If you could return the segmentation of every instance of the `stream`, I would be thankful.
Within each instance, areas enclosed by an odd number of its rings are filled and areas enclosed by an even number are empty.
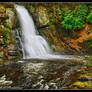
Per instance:
[[[74,56],[71,56],[71,59],[70,57],[70,55],[67,60],[67,58],[65,59],[58,59],[54,60],[52,59],[48,60],[38,59],[27,59],[22,62],[16,62],[8,64],[0,65],[0,89],[17,89],[15,90],[20,89],[46,89],[44,90],[53,89],[67,89],[69,85],[75,81],[76,81],[76,80],[79,75],[79,74],[75,72],[76,70],[81,68],[85,66],[83,60],[84,62],[83,57],[78,58],[79,56],[74,58]],[[66,56],[68,56],[67,54]]]

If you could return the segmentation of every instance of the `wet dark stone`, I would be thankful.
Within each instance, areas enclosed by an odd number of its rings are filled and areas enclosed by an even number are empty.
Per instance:
[[[8,55],[13,56],[18,56],[18,55],[17,51],[8,51]]]

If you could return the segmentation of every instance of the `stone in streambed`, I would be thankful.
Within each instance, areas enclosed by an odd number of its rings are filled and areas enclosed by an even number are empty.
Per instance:
[[[81,89],[85,88],[86,86],[87,88],[88,83],[86,82],[82,82],[78,81],[76,82],[71,86],[73,87],[77,87]]]
[[[8,51],[8,55],[13,56],[17,56],[18,55],[17,51]]]
[[[4,86],[9,85],[10,85],[14,82],[10,81],[0,81],[0,85]]]
[[[82,74],[84,75],[80,75],[80,78],[79,76],[78,80],[83,81],[87,81],[92,80],[92,76],[88,76],[87,74]]]
[[[77,73],[85,74],[89,73],[84,69],[85,68],[76,70]]]
[[[89,81],[87,82],[88,84],[86,88],[87,89],[92,89],[92,81]]]
[[[6,81],[6,75],[2,75],[4,76],[0,77],[0,86],[5,86],[10,85],[14,82],[10,81]]]

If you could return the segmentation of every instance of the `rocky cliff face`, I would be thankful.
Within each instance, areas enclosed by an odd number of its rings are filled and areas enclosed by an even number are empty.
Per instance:
[[[7,4],[3,3],[0,3],[0,61],[14,60],[15,61],[19,59],[20,57],[20,56],[17,44],[16,45],[16,40],[14,39],[13,34],[15,23],[15,11],[13,5],[14,4],[9,3],[11,4],[5,3]]]

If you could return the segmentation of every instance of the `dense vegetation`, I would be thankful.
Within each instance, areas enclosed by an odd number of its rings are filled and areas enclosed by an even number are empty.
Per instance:
[[[75,10],[67,10],[69,9],[64,10],[64,19],[61,23],[64,28],[67,29],[71,30],[74,29],[75,30],[76,29],[80,29],[84,27],[86,17],[88,9],[88,8],[85,4],[81,5],[83,4],[79,5],[77,5],[79,6],[73,9]]]
[[[49,12],[50,16],[49,14],[50,22],[56,21],[54,22],[59,22],[60,21],[62,25],[62,27],[68,30],[77,30],[81,29],[85,27],[85,23],[88,22],[88,23],[92,23],[92,15],[91,8],[90,10],[91,5],[89,5],[89,8],[87,4],[80,4],[76,5],[74,4],[70,6],[69,5],[70,9],[67,8],[63,9],[65,8],[60,8],[60,7],[56,9],[56,13],[58,17],[58,19],[54,14],[53,8],[52,11],[50,8]]]

